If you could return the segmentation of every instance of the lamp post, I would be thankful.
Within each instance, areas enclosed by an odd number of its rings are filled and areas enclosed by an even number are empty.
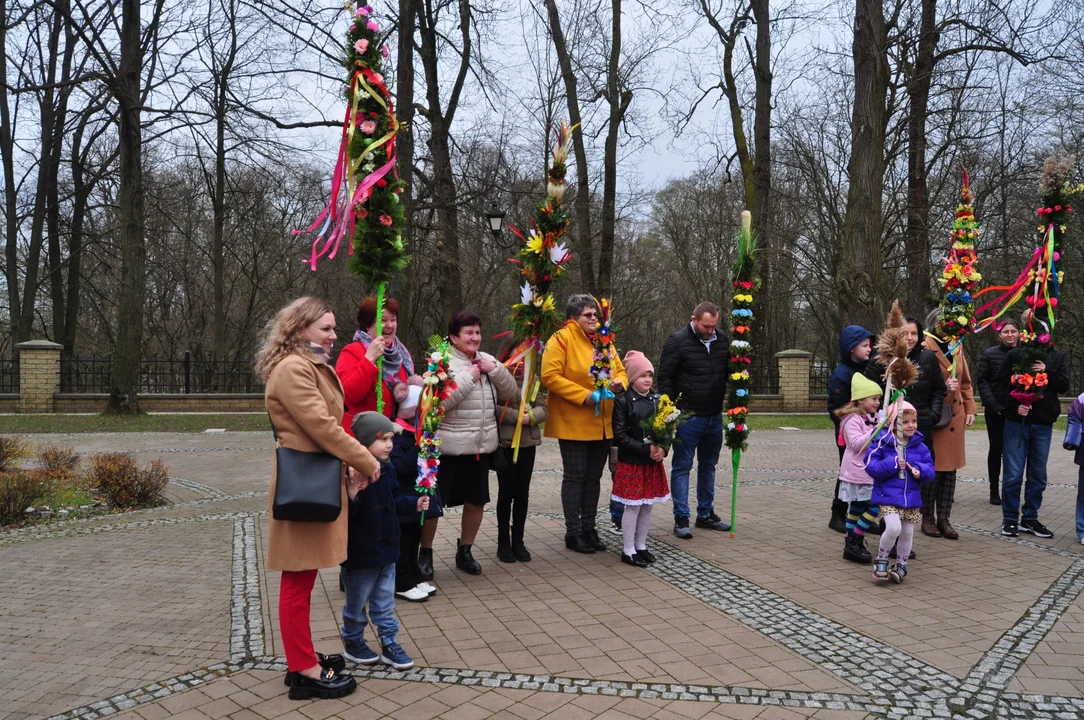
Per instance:
[[[485,213],[490,229],[495,239],[497,239],[502,229],[504,220],[506,213],[498,209],[495,204],[491,204],[489,209]]]

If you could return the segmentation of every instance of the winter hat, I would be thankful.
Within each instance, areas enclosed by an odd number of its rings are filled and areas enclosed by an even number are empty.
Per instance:
[[[882,393],[882,388],[877,384],[870,380],[860,373],[856,372],[852,377],[851,383],[850,396],[851,401],[856,401],[871,397],[879,397]]]
[[[351,424],[351,428],[357,441],[367,447],[376,441],[378,434],[395,434],[400,432],[401,428],[382,414],[374,411],[367,411],[356,414]]]
[[[413,419],[419,402],[422,390],[421,386],[411,385],[408,389],[407,395],[398,407],[397,417],[405,419]]]
[[[623,359],[630,387],[640,377],[649,372],[654,374],[654,368],[650,360],[641,351],[629,350]]]
[[[916,408],[910,403],[903,399],[899,404],[899,410],[901,414],[908,413],[917,413]],[[897,404],[893,403],[888,406],[886,411],[886,415],[893,424],[895,423],[897,408]]]

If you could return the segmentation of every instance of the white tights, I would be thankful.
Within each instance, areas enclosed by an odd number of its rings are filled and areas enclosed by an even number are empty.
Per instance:
[[[906,563],[913,544],[913,540],[916,523],[902,522],[899,514],[887,514],[883,516],[886,526],[886,530],[881,536],[878,548],[878,557],[883,558],[887,557],[893,546],[897,545],[897,560]]]
[[[623,553],[630,556],[641,550],[646,550],[646,539],[650,525],[652,504],[632,505],[625,504],[623,509],[622,520]]]

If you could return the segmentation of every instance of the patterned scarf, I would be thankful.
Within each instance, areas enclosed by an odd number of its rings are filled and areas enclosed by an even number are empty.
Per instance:
[[[382,375],[384,381],[390,388],[394,388],[400,381],[398,377],[400,367],[404,368],[408,377],[414,374],[414,364],[409,352],[396,336],[390,345],[385,348],[383,356]],[[359,342],[366,348],[372,343],[373,339],[368,333],[358,329],[352,340]]]
[[[317,359],[325,364],[329,364],[330,358],[328,353],[322,345],[309,342],[309,350]]]

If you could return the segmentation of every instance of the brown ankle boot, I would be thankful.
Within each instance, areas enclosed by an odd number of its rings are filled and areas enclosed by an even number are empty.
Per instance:
[[[958,534],[951,525],[948,518],[942,518],[937,523],[937,528],[945,539],[955,540],[960,536]]]
[[[921,528],[922,533],[931,537],[941,537],[941,533],[933,516],[929,515],[922,515]]]

